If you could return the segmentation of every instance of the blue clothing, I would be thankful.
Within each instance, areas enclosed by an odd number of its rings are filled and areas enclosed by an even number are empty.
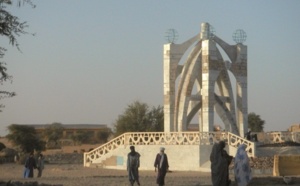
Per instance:
[[[251,169],[249,163],[249,159],[246,150],[245,151],[246,147],[244,144],[241,144],[238,148],[235,158],[234,171],[236,184],[239,186],[247,186],[249,182],[250,182],[252,178]]]
[[[33,171],[36,167],[36,162],[34,158],[32,157],[34,156],[30,156],[26,161],[25,164],[25,168],[28,168],[30,172],[29,173],[28,177],[31,178],[35,175],[34,174],[33,172],[35,171]]]

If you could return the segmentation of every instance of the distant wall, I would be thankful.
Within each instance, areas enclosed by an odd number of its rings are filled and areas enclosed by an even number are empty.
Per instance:
[[[300,132],[300,124],[295,124],[291,126],[288,128],[289,133],[290,132]]]

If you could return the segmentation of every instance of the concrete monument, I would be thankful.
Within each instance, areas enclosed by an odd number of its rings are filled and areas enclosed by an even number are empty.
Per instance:
[[[180,44],[176,44],[172,42],[164,45],[164,132],[179,132],[186,131],[193,118],[198,117],[200,132],[208,132],[213,131],[214,121],[214,114],[217,114],[223,122],[226,131],[242,136],[248,127],[247,94],[247,46],[242,44],[246,39],[246,33],[242,30],[238,30],[233,34],[233,38],[236,43],[235,45],[230,45],[215,35],[213,28],[209,23],[201,23],[201,33]],[[232,82],[230,78],[230,72],[235,79],[235,91],[232,86]],[[228,60],[223,59],[224,54],[227,55]]]

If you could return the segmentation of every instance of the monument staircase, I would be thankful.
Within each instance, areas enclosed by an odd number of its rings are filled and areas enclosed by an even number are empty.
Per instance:
[[[247,140],[239,136],[229,132],[167,132],[169,133],[161,132],[134,132],[130,133],[125,133],[96,148],[89,152],[84,153],[84,158],[83,162],[85,167],[91,167],[95,166],[99,167],[103,166],[103,162],[104,162],[115,154],[116,154],[118,150],[124,151],[126,148],[126,153],[122,153],[125,157],[129,151],[129,146],[134,145],[134,146],[145,147],[149,149],[154,146],[163,146],[167,148],[173,146],[173,147],[184,146],[196,146],[200,147],[200,152],[202,147],[209,146],[211,147],[215,142],[222,140],[226,141],[229,154],[234,155],[238,146],[241,144],[245,144],[249,157],[255,157],[255,143]],[[206,154],[206,158],[208,157]]]

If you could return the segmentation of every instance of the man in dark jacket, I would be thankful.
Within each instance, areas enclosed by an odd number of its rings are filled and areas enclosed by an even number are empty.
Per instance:
[[[133,186],[136,181],[138,185],[140,185],[139,178],[139,173],[138,169],[140,165],[140,155],[139,153],[135,151],[135,147],[134,146],[130,146],[131,153],[128,153],[127,160],[127,169],[129,177],[129,179],[131,186]]]
[[[169,168],[168,159],[166,154],[164,153],[165,149],[166,148],[162,147],[161,146],[160,151],[156,156],[155,163],[154,161],[155,173],[157,169],[158,170],[156,183],[160,186],[163,186],[164,184],[164,180],[167,172]]]

